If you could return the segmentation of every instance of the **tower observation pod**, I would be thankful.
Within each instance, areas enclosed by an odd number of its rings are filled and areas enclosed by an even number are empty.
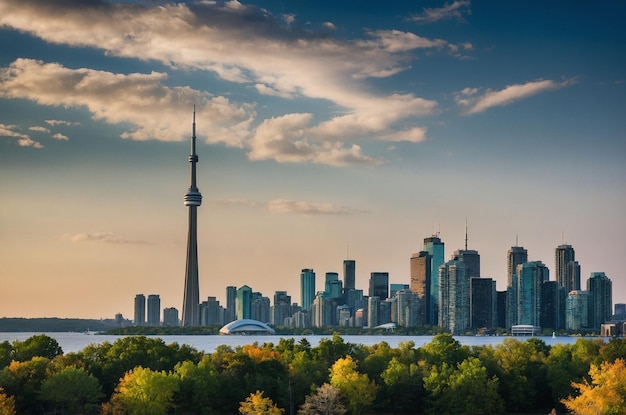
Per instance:
[[[198,157],[196,154],[196,134],[195,107],[194,107],[192,128],[191,147],[191,153],[188,158],[190,165],[190,178],[191,184],[184,196],[184,203],[189,209],[188,237],[184,292],[182,312],[182,326],[198,326],[200,321],[199,314],[199,294],[198,261],[197,234],[197,207],[201,205],[202,200],[202,196],[196,184],[196,165],[198,161]]]

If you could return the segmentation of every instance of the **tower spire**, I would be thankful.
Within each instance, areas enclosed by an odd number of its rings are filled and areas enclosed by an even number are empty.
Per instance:
[[[184,203],[189,209],[188,238],[184,292],[182,314],[182,322],[183,326],[195,326],[200,324],[199,311],[198,254],[197,243],[197,207],[201,205],[202,196],[196,184],[196,164],[198,160],[196,153],[196,137],[195,104],[194,106],[193,115],[191,145],[191,153],[188,158],[190,165],[190,185],[184,197]]]
[[[466,217],[465,230],[465,249],[467,252],[468,248],[468,228],[467,219]]]

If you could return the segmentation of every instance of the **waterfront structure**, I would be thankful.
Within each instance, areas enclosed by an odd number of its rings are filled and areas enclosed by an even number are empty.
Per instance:
[[[182,326],[196,326],[200,323],[199,312],[199,288],[198,265],[197,224],[197,209],[201,204],[202,200],[202,196],[196,184],[196,164],[198,161],[198,157],[196,153],[196,133],[195,108],[194,108],[192,128],[191,147],[191,153],[188,159],[190,163],[190,185],[184,197],[184,203],[189,209],[188,236],[185,278],[183,302],[182,315]]]
[[[313,303],[316,293],[315,287],[316,287],[315,277],[315,273],[313,269],[302,269],[300,277],[301,299],[301,306],[303,311],[307,311]]]
[[[252,319],[240,319],[229,323],[220,329],[219,333],[223,335],[229,335],[238,334],[245,335],[250,334],[271,335],[275,334],[275,331],[265,323]]]
[[[347,259],[343,261],[343,286],[344,294],[351,290],[355,290],[355,281],[356,273],[355,275],[356,264],[355,260]]]
[[[518,265],[528,262],[528,254],[526,249],[520,246],[517,246],[517,239],[516,241],[516,246],[511,247],[507,252],[507,298],[506,327],[509,328],[513,325],[517,324],[517,299],[518,295],[517,278],[517,269]]]
[[[466,274],[466,266],[462,261],[456,260],[451,260],[439,267],[439,318],[438,325],[449,330],[453,334],[461,334],[465,332],[469,326],[469,280]]]
[[[135,326],[141,326],[145,325],[146,319],[145,321],[146,309],[146,297],[142,294],[136,294],[134,301],[134,318],[133,322]]]
[[[496,282],[490,278],[470,278],[470,297],[469,301],[470,307],[470,327],[474,329],[488,328],[487,329],[495,328],[497,324],[496,309],[497,311]]]
[[[574,290],[569,293],[566,302],[566,330],[578,330],[589,327],[589,291]]]
[[[237,291],[237,287],[233,286],[226,286],[226,306],[224,319],[226,323],[236,320],[236,305]]]
[[[249,286],[245,285],[237,289],[236,304],[236,320],[246,319],[250,319],[251,317],[252,290]]]
[[[431,321],[430,314],[432,307],[430,307],[431,293],[430,293],[432,284],[430,280],[432,276],[431,268],[432,264],[432,256],[426,251],[421,251],[421,252],[413,254],[410,259],[410,289],[419,299],[419,314],[418,318],[421,324],[427,324]]]
[[[178,327],[179,325],[179,314],[178,309],[177,309],[173,307],[168,307],[170,308],[165,308],[163,311],[163,325],[166,327]]]
[[[160,326],[161,321],[160,320],[160,311],[161,309],[160,296],[156,294],[150,294],[147,299],[147,326]]]
[[[604,272],[592,272],[589,279],[587,281],[587,290],[590,294],[590,304],[589,327],[599,332],[600,328],[602,324],[611,320],[612,304],[612,281],[608,278]]]
[[[430,297],[427,303],[429,320],[427,323],[434,326],[438,324],[439,302],[439,267],[445,263],[445,245],[441,240],[438,235],[432,235],[432,236],[424,238],[424,246],[423,251],[427,251],[431,258],[430,273],[429,279],[430,283]]]
[[[576,290],[580,290],[580,268],[575,260],[575,251],[571,245],[564,244],[558,246],[555,250],[555,270],[556,280],[562,288],[563,286],[567,293]]]
[[[528,325],[540,327],[541,307],[541,289],[544,282],[549,280],[549,269],[540,261],[532,261],[517,265],[517,325]]]
[[[389,297],[389,272],[373,272],[370,274],[369,287],[369,296],[372,297],[376,296],[382,301]]]

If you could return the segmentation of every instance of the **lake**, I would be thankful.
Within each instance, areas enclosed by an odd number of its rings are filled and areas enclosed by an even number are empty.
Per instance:
[[[170,336],[146,336],[153,338],[161,338],[167,344],[175,343],[188,345],[198,350],[208,353],[214,352],[218,346],[225,345],[235,347],[257,342],[261,344],[268,342],[277,344],[280,338],[294,338],[296,342],[305,337],[314,348],[321,340],[331,338],[331,335],[297,335],[293,336],[285,335],[266,335],[234,336],[212,335],[172,335]],[[92,344],[99,344],[107,341],[112,343],[126,335],[108,335],[88,334],[72,332],[43,333],[57,340],[64,353],[77,352]],[[400,343],[413,341],[418,348],[431,341],[433,336],[368,335],[346,335],[341,337],[347,342],[369,346],[383,342],[387,343],[395,349]],[[463,345],[472,346],[501,344],[507,336],[454,336]],[[0,337],[0,342],[7,341],[11,343],[16,340],[22,341],[30,337],[41,333],[35,333],[1,332]],[[549,345],[562,344],[574,344],[579,337],[571,336],[558,336],[556,337],[537,337]],[[529,337],[515,337],[516,339],[523,340]]]

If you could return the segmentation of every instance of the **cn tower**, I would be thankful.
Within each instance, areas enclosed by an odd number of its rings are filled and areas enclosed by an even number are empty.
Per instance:
[[[200,324],[199,311],[199,289],[198,266],[197,231],[197,207],[201,205],[202,200],[202,196],[196,185],[196,164],[198,160],[196,153],[196,136],[195,107],[194,105],[191,144],[191,153],[188,159],[190,163],[190,177],[191,183],[184,197],[184,204],[189,207],[188,240],[183,304],[182,313],[182,326],[196,326]]]

